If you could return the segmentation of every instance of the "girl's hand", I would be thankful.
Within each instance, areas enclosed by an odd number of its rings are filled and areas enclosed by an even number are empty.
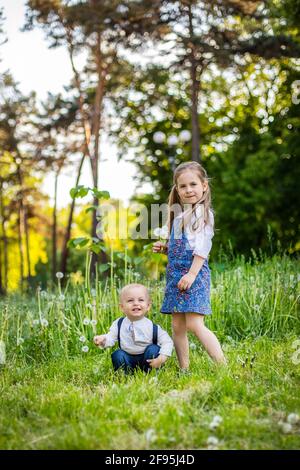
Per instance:
[[[99,347],[104,347],[106,342],[106,336],[104,335],[97,335],[99,336],[95,336],[93,340],[95,345]]]
[[[152,251],[155,253],[167,253],[167,245],[164,243],[160,241],[158,241],[153,244]]]
[[[195,275],[191,273],[187,273],[181,278],[177,285],[178,288],[183,291],[184,290],[188,290],[192,285],[195,280],[196,276]]]

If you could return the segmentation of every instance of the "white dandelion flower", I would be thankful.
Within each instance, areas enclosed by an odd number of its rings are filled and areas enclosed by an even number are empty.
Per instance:
[[[160,235],[162,239],[167,239],[169,234],[169,231],[167,226],[163,226],[161,229],[161,231]]]
[[[150,382],[154,383],[158,383],[158,378],[156,377],[152,377],[150,380]]]
[[[89,325],[90,324],[90,320],[88,318],[84,318],[83,320],[83,324],[85,325]]]
[[[97,322],[97,320],[93,319],[90,321],[91,325],[96,326]]]
[[[216,422],[220,423],[224,420],[223,419],[220,415],[216,415],[213,417],[213,421]]]
[[[64,276],[65,275],[61,272],[57,272],[56,275],[57,279],[62,279]]]
[[[219,425],[219,424],[213,421],[209,424],[209,429],[211,430],[215,430]]]
[[[218,445],[219,441],[218,438],[217,438],[214,436],[209,436],[206,442],[208,446],[209,445],[215,446]]]
[[[150,443],[156,440],[157,436],[154,429],[151,428],[149,429],[145,432],[145,438],[148,444],[149,443]]]
[[[49,324],[47,320],[43,318],[40,320],[40,322],[43,327],[47,327]]]
[[[87,352],[89,351],[89,347],[87,346],[83,346],[82,349],[82,351],[86,353]]]
[[[79,337],[79,341],[83,343],[86,342],[86,337],[82,335],[82,336]]]
[[[195,343],[190,343],[190,349],[192,350],[196,350],[197,348],[197,347]]]
[[[220,424],[223,420],[221,416],[217,415],[213,417],[213,419],[210,424],[209,427],[211,430],[216,429]]]
[[[158,226],[155,230],[154,228],[153,234],[154,232],[154,236],[159,237],[161,236],[161,230]]]
[[[281,429],[284,434],[287,434],[291,432],[292,430],[292,425],[289,423],[282,423],[281,425]]]
[[[299,415],[295,413],[290,413],[287,417],[287,421],[288,423],[294,425],[292,424],[297,424],[299,421]]]

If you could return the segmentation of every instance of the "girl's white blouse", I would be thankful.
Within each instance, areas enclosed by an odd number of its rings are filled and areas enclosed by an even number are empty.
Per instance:
[[[211,210],[209,212],[209,222],[202,228],[200,227],[197,231],[193,231],[191,227],[196,220],[201,216],[201,208],[198,207],[196,210],[196,214],[193,214],[191,222],[185,229],[185,234],[189,242],[190,246],[193,250],[193,255],[199,256],[203,258],[208,258],[212,245],[212,239],[214,235],[214,216]],[[184,213],[183,213],[178,216],[174,219],[174,224],[179,223],[182,217],[183,217]]]

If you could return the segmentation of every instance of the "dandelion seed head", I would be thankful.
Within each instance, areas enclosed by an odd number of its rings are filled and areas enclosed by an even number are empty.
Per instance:
[[[93,319],[90,321],[91,325],[96,326],[97,322],[97,320]]]
[[[149,429],[145,432],[145,438],[148,444],[149,443],[150,443],[156,440],[157,436],[154,429],[151,428]]]
[[[85,341],[86,343],[86,337],[82,335],[82,336],[79,337],[79,341],[84,343]]]
[[[219,439],[217,437],[213,436],[209,436],[206,442],[207,442],[207,445],[211,445],[214,446],[218,445],[219,441]]]
[[[154,236],[159,237],[160,237],[161,231],[162,230],[158,227],[159,228],[155,228],[153,232]]]
[[[24,338],[20,337],[17,339],[17,345],[19,346],[24,343]]]
[[[290,413],[287,417],[287,422],[290,424],[297,424],[299,421],[299,415],[295,413]]]
[[[58,298],[60,301],[64,301],[65,300],[65,296],[62,294],[61,295],[60,294]]]
[[[85,325],[89,325],[90,323],[90,319],[88,318],[84,318],[83,321],[84,326]]]
[[[83,346],[82,349],[82,351],[86,353],[87,352],[89,351],[89,347],[87,346]]]
[[[40,322],[43,327],[47,327],[49,324],[47,320],[43,318],[40,320]]]
[[[287,434],[291,432],[292,430],[292,425],[289,423],[282,423],[281,425],[281,429],[284,434]]]
[[[219,425],[219,424],[214,422],[213,420],[209,425],[209,429],[211,430],[215,430]]]
[[[150,380],[150,382],[154,383],[158,383],[158,378],[156,377],[152,377]]]
[[[197,348],[197,347],[195,343],[190,343],[190,349],[192,350],[196,350]]]
[[[56,274],[56,278],[58,279],[62,279],[64,276],[65,275],[61,272],[57,272]]]

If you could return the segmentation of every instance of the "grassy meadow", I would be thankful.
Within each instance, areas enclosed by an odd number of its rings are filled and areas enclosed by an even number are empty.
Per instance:
[[[228,360],[228,367],[214,365],[194,336],[190,337],[191,370],[189,375],[181,375],[178,368],[175,352],[164,368],[146,375],[140,372],[128,377],[112,371],[109,349],[101,350],[93,346],[92,339],[95,334],[106,332],[112,321],[120,315],[118,304],[118,288],[125,283],[134,281],[143,282],[150,287],[153,304],[150,317],[171,333],[171,317],[159,314],[163,294],[164,280],[144,280],[127,267],[122,282],[112,273],[105,283],[97,282],[92,286],[88,275],[82,285],[63,284],[58,277],[56,289],[50,292],[39,290],[31,296],[11,295],[1,300],[0,335],[0,444],[0,449],[298,449],[300,445],[300,395],[299,391],[300,373],[299,261],[283,255],[245,261],[244,257],[211,265],[213,314],[205,323],[218,335]]]

